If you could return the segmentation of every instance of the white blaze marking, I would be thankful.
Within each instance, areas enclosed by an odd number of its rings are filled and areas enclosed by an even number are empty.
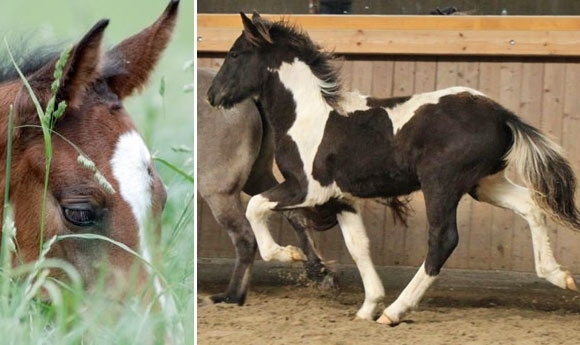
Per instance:
[[[111,162],[113,174],[117,180],[119,185],[120,194],[130,206],[139,227],[141,241],[143,240],[145,228],[149,210],[151,206],[151,194],[152,178],[148,171],[148,167],[151,160],[151,156],[147,148],[140,135],[134,131],[130,131],[120,136],[117,143]],[[146,246],[141,245],[141,250],[146,250]]]
[[[142,138],[136,131],[131,131],[121,135],[118,140],[111,162],[113,175],[118,182],[120,193],[122,197],[130,206],[139,228],[139,253],[148,263],[152,263],[152,256],[147,243],[147,224],[152,203],[152,177],[149,172],[148,168],[151,161],[151,155]],[[154,287],[159,298],[162,308],[169,318],[175,314],[177,310],[173,298],[168,293],[164,293],[163,288],[157,276],[154,276]],[[148,271],[151,273],[150,265],[146,265]]]

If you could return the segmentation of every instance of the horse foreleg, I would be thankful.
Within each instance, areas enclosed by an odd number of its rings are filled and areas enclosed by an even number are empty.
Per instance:
[[[296,210],[283,211],[284,216],[295,230],[300,246],[307,259],[304,263],[307,278],[320,284],[321,288],[331,288],[335,287],[334,276],[333,272],[326,267],[321,256],[317,250],[314,241],[310,235],[312,226],[311,221],[304,212]],[[275,187],[279,184],[272,172],[271,167],[272,163],[268,159],[265,164],[261,159],[260,164],[256,163],[244,188],[244,192],[250,195],[255,195]]]
[[[284,247],[275,242],[268,228],[268,220],[272,214],[274,209],[278,203],[269,199],[261,194],[252,197],[249,202],[246,211],[246,216],[250,223],[255,236],[260,254],[264,261],[271,261],[271,260],[284,262],[305,261],[307,258],[301,249],[291,245]]]
[[[365,299],[363,305],[356,314],[357,318],[372,320],[378,305],[384,298],[384,288],[380,279],[374,267],[370,254],[369,241],[363,222],[362,218],[358,210],[347,210],[338,214],[337,217],[348,250],[356,264],[362,279],[365,292]]]
[[[391,325],[398,324],[407,312],[417,307],[418,304],[426,292],[436,279],[442,267],[457,245],[458,239],[456,220],[456,209],[461,194],[454,195],[449,191],[442,190],[442,186],[435,184],[435,188],[424,187],[427,215],[430,227],[428,249],[426,260],[410,282],[394,302],[385,309],[377,322]]]
[[[217,222],[226,230],[234,245],[236,254],[236,262],[227,288],[224,293],[216,295],[210,297],[213,303],[236,303],[243,306],[247,293],[250,275],[251,267],[253,263],[256,251],[256,242],[249,223],[244,216],[243,206],[238,195],[218,195],[214,194],[205,198],[208,203]]]
[[[283,213],[296,232],[300,247],[308,259],[304,263],[305,271],[308,279],[313,281],[319,283],[322,288],[333,288],[337,285],[334,280],[334,274],[324,263],[321,255],[318,251],[311,233],[312,231],[310,221],[301,211],[295,210],[291,210]]]

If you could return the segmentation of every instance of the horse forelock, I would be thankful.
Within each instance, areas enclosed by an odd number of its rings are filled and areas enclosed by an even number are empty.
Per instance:
[[[15,45],[9,45],[10,52],[13,56],[16,64],[21,71],[26,76],[35,72],[51,61],[56,60],[60,52],[63,48],[62,44],[43,45],[41,46],[31,47],[27,44],[29,40],[25,38],[22,43]],[[0,83],[8,82],[18,79],[19,75],[6,49],[2,49],[0,55]]]
[[[25,77],[29,76],[51,62],[56,63],[59,56],[64,50],[66,45],[61,43],[50,44],[30,47],[29,40],[25,38],[22,42],[17,45],[9,45],[10,52],[13,56],[17,66]],[[104,58],[100,66],[99,77],[105,79],[115,76],[124,75],[129,73],[124,66],[122,62],[122,57],[113,55],[109,52]],[[3,49],[0,52],[0,84],[16,80],[20,78],[7,50]]]

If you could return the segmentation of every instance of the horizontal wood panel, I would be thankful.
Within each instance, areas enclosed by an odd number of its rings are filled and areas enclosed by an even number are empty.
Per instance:
[[[345,54],[378,54],[487,55],[580,56],[580,17],[551,17],[539,16],[527,17],[483,16],[328,16],[296,15],[282,18],[306,30],[313,40],[321,45],[326,49]],[[199,52],[226,52],[241,32],[242,28],[240,16],[228,14],[199,14],[197,18],[197,47]],[[271,20],[280,20],[280,15],[268,15]]]

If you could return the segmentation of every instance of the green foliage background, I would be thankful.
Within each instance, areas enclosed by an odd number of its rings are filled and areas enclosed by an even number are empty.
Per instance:
[[[124,105],[129,111],[153,154],[193,177],[194,121],[194,94],[184,92],[184,86],[193,83],[194,73],[193,68],[183,69],[187,62],[193,60],[194,0],[181,0],[179,16],[174,37],[144,92],[127,100]],[[161,0],[39,0],[15,1],[1,0],[0,5],[0,40],[6,38],[12,47],[24,38],[31,44],[44,44],[48,42],[75,43],[100,19],[109,17],[110,23],[105,36],[106,47],[110,48],[118,42],[150,25],[161,13],[169,1]],[[181,321],[185,331],[184,337],[176,342],[193,343],[194,305],[194,288],[193,273],[194,267],[193,184],[165,165],[157,162],[157,168],[167,187],[168,201],[163,218],[163,236],[161,245],[163,250],[163,271],[168,282],[176,294]],[[71,333],[79,335],[84,344],[142,344],[164,342],[153,337],[155,322],[144,317],[129,303],[119,315],[118,319],[100,320],[101,315],[106,316],[110,311],[99,307],[99,300],[92,300],[84,313],[89,313],[82,322],[66,321]],[[0,333],[9,332],[12,336],[4,339],[1,344],[78,344],[79,337],[56,338],[53,327],[57,328],[48,311],[33,306],[29,320],[10,320],[10,310],[0,310]],[[95,320],[95,329],[91,329],[86,320]],[[5,46],[3,42],[0,46],[0,55],[4,55]]]

